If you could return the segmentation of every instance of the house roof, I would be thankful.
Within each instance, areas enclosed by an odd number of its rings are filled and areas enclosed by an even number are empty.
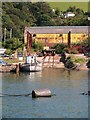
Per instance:
[[[39,27],[25,27],[25,34],[27,31],[30,32],[32,34],[65,34],[66,33],[67,34],[70,30],[72,34],[73,33],[79,34],[78,33],[90,34],[90,26],[41,26]]]

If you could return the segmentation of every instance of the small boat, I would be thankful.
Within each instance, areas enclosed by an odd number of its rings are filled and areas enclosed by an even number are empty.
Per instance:
[[[23,72],[37,72],[42,70],[42,65],[38,63],[34,64],[25,63],[20,66],[20,71]]]
[[[36,60],[36,56],[27,56],[26,61],[27,62],[21,65],[20,66],[20,71],[23,72],[37,72],[42,70],[42,63],[37,62]]]

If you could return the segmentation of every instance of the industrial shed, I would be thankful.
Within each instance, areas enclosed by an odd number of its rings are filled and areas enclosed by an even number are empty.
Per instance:
[[[71,43],[73,43],[80,42],[84,40],[89,36],[90,32],[90,26],[42,26],[38,27],[25,27],[24,38],[26,44],[28,42],[28,38],[30,41],[30,39],[35,40],[36,43],[37,41],[42,43],[46,46],[50,46],[56,43],[67,43],[68,41],[68,33],[71,32]]]

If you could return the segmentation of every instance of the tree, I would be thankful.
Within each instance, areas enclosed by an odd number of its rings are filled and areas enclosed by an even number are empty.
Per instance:
[[[68,12],[74,12],[75,14],[76,10],[76,7],[74,5],[73,7],[71,6],[65,11]]]
[[[55,14],[58,16],[60,16],[60,12],[58,8],[55,10]]]
[[[17,38],[12,38],[7,40],[6,40],[4,44],[4,47],[7,49],[11,49],[9,50],[13,51],[19,48],[21,48],[25,45],[21,42],[23,41],[21,41]]]
[[[63,44],[57,44],[52,47],[54,48],[56,53],[59,54],[61,54],[66,47],[67,49],[67,45]]]
[[[38,16],[37,21],[37,25],[40,26],[49,26],[51,23],[51,17],[45,14],[41,14],[43,15]]]

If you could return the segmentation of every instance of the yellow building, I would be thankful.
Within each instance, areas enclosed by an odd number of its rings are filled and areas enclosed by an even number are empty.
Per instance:
[[[69,30],[71,34],[70,35],[70,42],[71,44],[74,43],[80,42],[84,40],[88,37],[89,33],[88,28],[89,30],[88,26],[45,26],[43,27],[27,27],[25,28],[24,37],[25,43],[27,43],[27,32],[30,33],[32,40],[30,41],[34,40],[35,42],[39,42],[44,44],[44,46],[49,46],[49,47],[57,43],[63,43],[68,44],[68,36]]]

